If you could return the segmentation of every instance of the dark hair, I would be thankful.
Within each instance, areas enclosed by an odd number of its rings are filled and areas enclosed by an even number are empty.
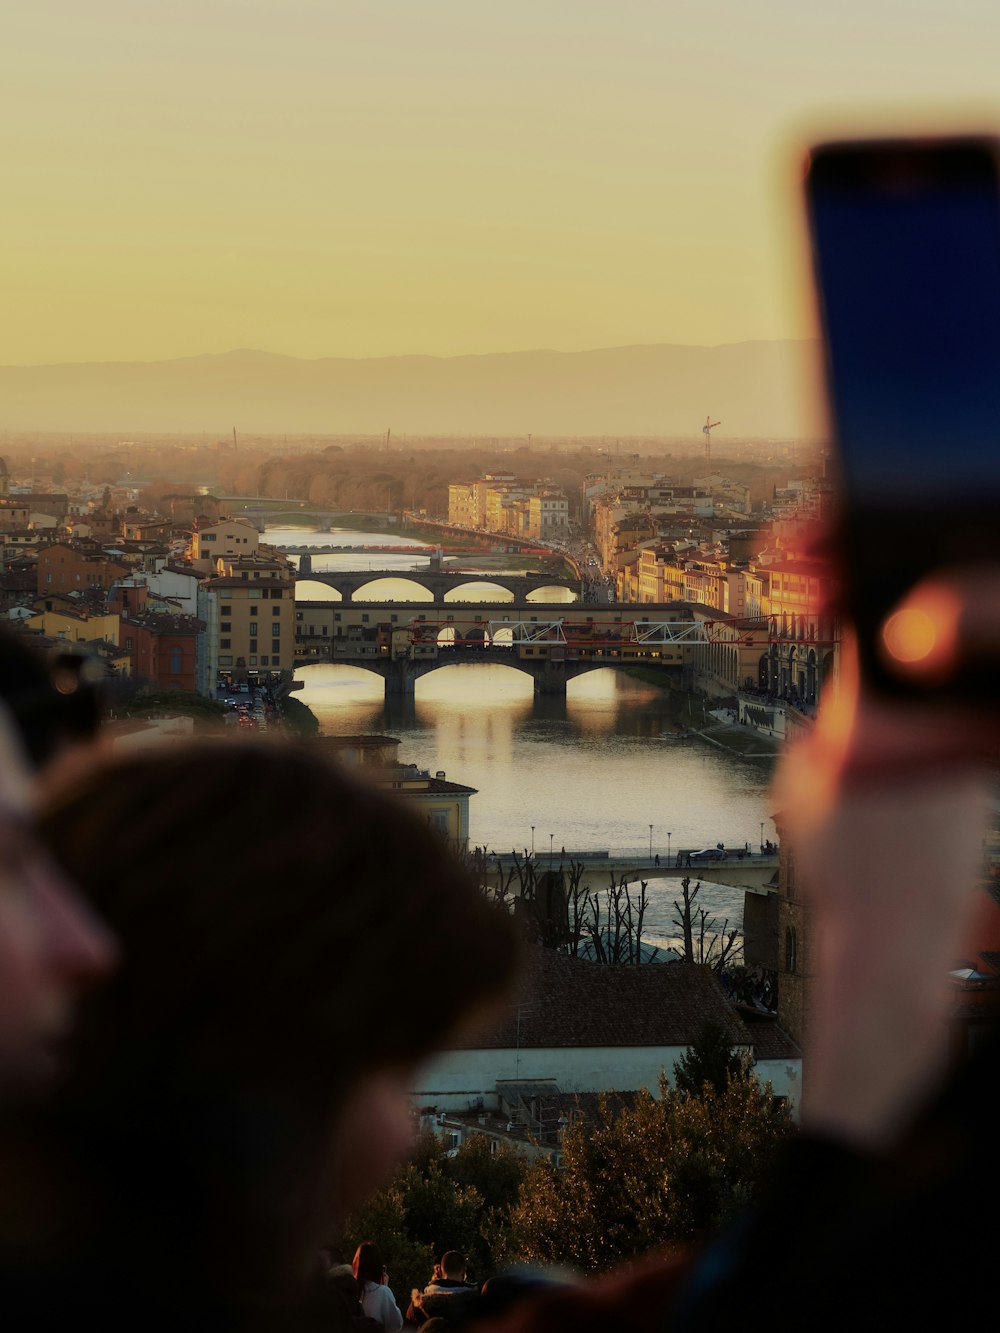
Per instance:
[[[441,1271],[444,1277],[450,1278],[466,1271],[467,1261],[464,1254],[456,1250],[449,1250],[442,1255],[440,1262]]]
[[[380,1284],[385,1266],[381,1250],[374,1242],[366,1241],[359,1245],[353,1260],[353,1272],[359,1286],[359,1291],[363,1289],[365,1281]]]
[[[98,768],[61,796],[40,826],[52,851],[110,924],[120,942],[123,962],[110,984],[83,1007],[76,1072],[57,1098],[59,1112],[92,1138],[140,1209],[161,1209],[170,1227],[170,1207],[203,1219],[201,1235],[188,1238],[191,1249],[219,1249],[262,1271],[306,1242],[303,1230],[339,1110],[364,1074],[395,1065],[412,1065],[444,1044],[463,1016],[501,998],[513,979],[517,950],[514,923],[490,904],[438,836],[396,797],[362,784],[312,751],[260,742],[211,741],[150,754]]]

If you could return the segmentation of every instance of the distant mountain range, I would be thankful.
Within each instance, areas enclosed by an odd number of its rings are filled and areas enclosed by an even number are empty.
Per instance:
[[[545,350],[457,357],[409,356],[366,359],[329,358],[308,360],[248,350],[154,362],[95,362],[0,368],[0,428],[19,430],[218,433],[240,430],[272,433],[377,434],[390,426],[395,434],[697,436],[708,412],[723,422],[718,437],[809,437],[824,432],[815,388],[818,345],[815,341],[756,341],[715,346],[641,345],[565,353]]]

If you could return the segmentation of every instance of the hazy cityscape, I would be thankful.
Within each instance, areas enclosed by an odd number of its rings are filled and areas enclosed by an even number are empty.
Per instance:
[[[5,317],[0,323],[0,1310],[32,1309],[35,1328],[84,1314],[103,1327],[506,1333],[820,1327],[831,1312],[861,1328],[921,1322],[906,1312],[926,1295],[936,1313],[970,1246],[969,1269],[988,1270],[992,1084],[1000,996],[1000,743],[987,704],[948,695],[964,669],[981,685],[996,659],[993,495],[975,493],[981,416],[959,442],[928,437],[922,508],[911,523],[904,475],[915,464],[889,392],[869,429],[867,386],[902,342],[873,278],[855,273],[856,289],[873,293],[851,402],[870,437],[891,436],[879,503],[857,523],[802,174],[819,140],[996,123],[996,16],[962,0],[947,13],[887,1],[815,8],[209,0],[158,8],[41,0],[17,17],[0,56],[5,69]],[[872,660],[907,702],[873,690]],[[950,419],[935,378],[919,399]],[[883,597],[868,638],[859,604]]]

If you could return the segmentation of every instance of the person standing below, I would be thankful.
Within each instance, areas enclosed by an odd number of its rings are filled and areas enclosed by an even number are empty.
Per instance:
[[[402,1314],[388,1285],[388,1275],[380,1249],[373,1241],[360,1244],[354,1256],[353,1267],[354,1275],[358,1285],[362,1308],[365,1315],[378,1321],[386,1333],[397,1333],[402,1328],[403,1320]]]
[[[439,1266],[441,1276],[433,1279],[424,1290],[421,1305],[422,1312],[428,1320],[438,1316],[446,1319],[450,1325],[460,1326],[469,1320],[474,1311],[479,1295],[478,1288],[467,1281],[467,1263],[465,1255],[455,1249],[443,1253]]]

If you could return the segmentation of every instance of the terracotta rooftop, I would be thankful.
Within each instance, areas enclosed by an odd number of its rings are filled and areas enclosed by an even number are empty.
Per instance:
[[[751,1014],[742,1009],[740,1016],[750,1036],[753,1046],[755,1059],[760,1060],[801,1059],[802,1055],[801,1049],[789,1034],[779,1026],[775,1018],[764,1015]]]
[[[514,1003],[494,1030],[469,1045],[471,1049],[545,1048],[676,1046],[690,1046],[707,1018],[717,1021],[730,1035],[734,1045],[749,1045],[751,1038],[713,977],[702,969],[683,963],[609,966],[569,957],[551,950],[535,949]]]

